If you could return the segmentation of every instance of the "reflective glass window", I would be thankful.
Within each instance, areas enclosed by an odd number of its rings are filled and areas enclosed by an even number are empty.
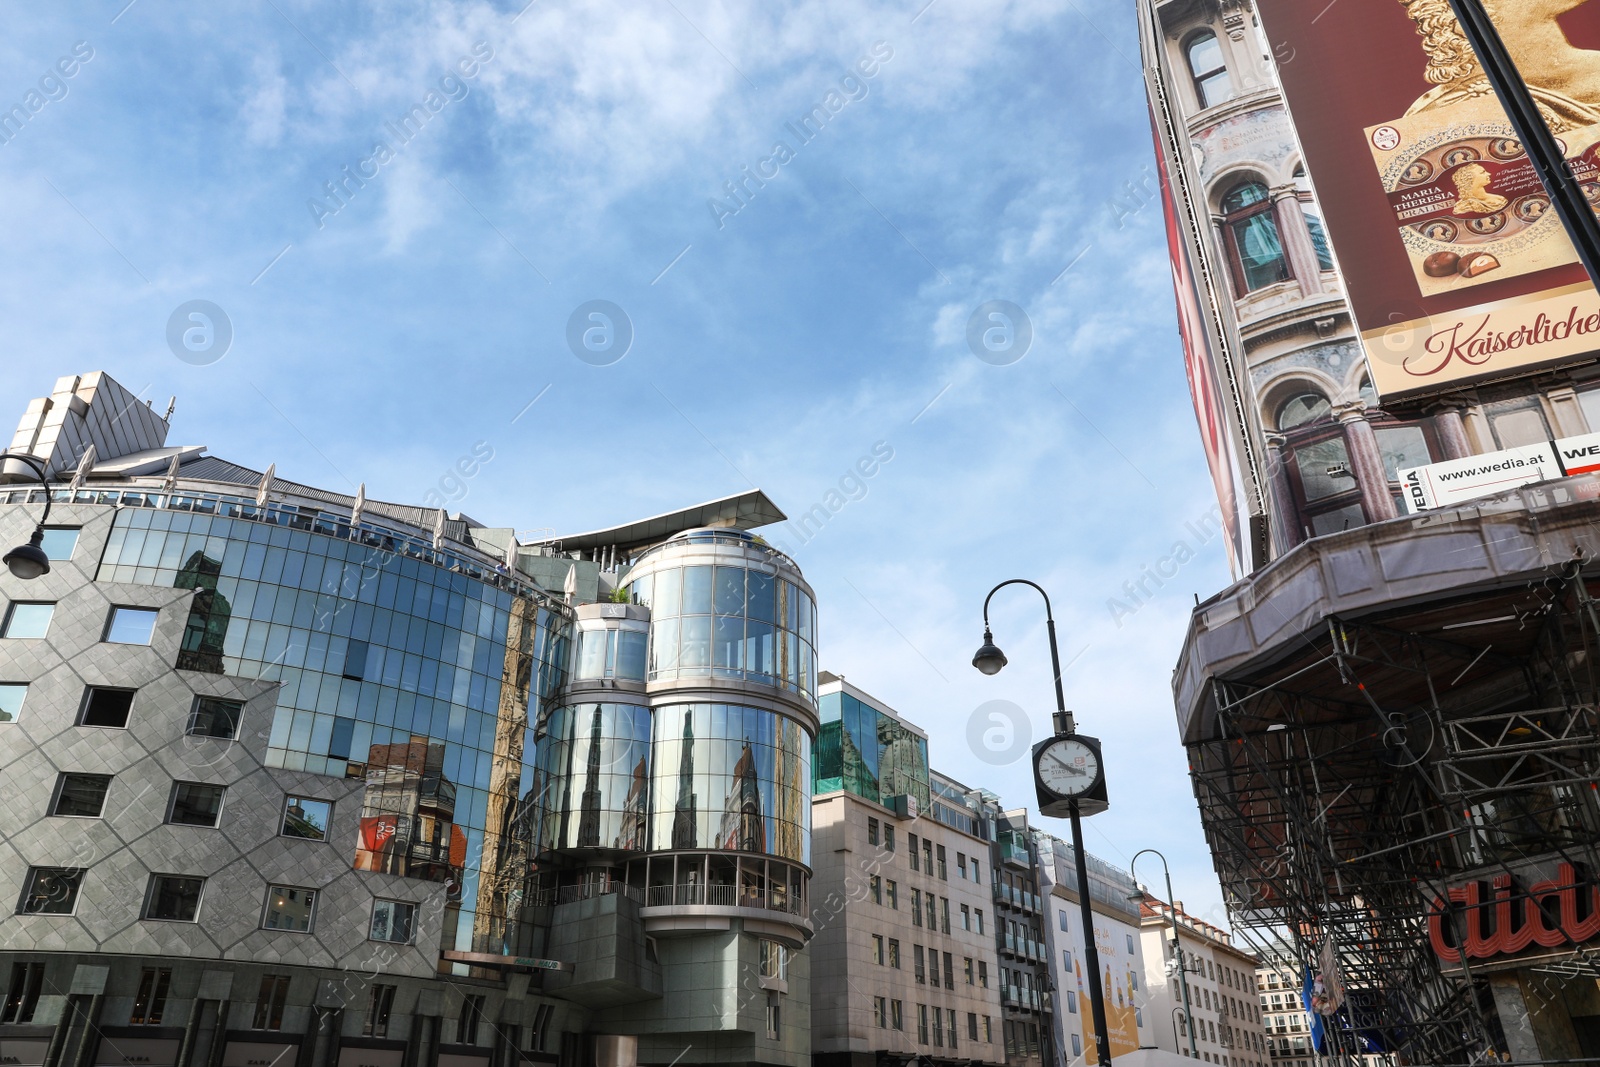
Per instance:
[[[134,607],[113,607],[103,640],[110,643],[149,644],[152,638],[157,615],[156,610]]]
[[[17,914],[73,914],[86,869],[77,868],[30,867],[26,876],[23,893],[17,908]]]
[[[43,537],[41,546],[49,560],[56,561],[67,561],[72,558],[80,533],[79,528],[57,527],[47,527],[42,530]]]
[[[26,683],[0,683],[0,723],[16,722],[20,715],[28,687]]]
[[[46,636],[53,616],[54,602],[14,602],[9,605],[5,618],[4,626],[0,628],[0,638],[42,638]]]
[[[112,777],[108,775],[78,774],[67,773],[59,776],[54,802],[50,814],[57,816],[98,818],[102,815],[106,797]]]

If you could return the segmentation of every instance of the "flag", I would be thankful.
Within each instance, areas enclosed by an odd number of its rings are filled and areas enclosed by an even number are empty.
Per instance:
[[[275,476],[275,463],[269,465],[264,473],[258,486],[255,499],[258,508],[265,508],[268,501],[268,495],[271,484]]]
[[[96,453],[95,447],[92,443],[87,446],[82,455],[68,487],[69,493],[75,493],[83,484],[88,474],[92,469],[95,463]]]
[[[365,485],[363,481],[358,487],[358,491],[354,499],[351,512],[350,526],[353,534],[355,534],[360,524],[366,503]]]
[[[1325,1031],[1323,1016],[1314,1009],[1314,999],[1317,984],[1311,967],[1306,965],[1304,983],[1301,994],[1304,1009],[1307,1014],[1312,1047],[1320,1053],[1322,1051]]]

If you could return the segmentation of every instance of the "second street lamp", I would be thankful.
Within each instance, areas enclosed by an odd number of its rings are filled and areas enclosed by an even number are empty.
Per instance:
[[[1108,807],[1099,741],[1076,733],[1074,717],[1065,707],[1056,631],[1048,594],[1037,583],[1021,578],[1000,582],[986,597],[983,609],[984,639],[972,662],[985,675],[995,675],[1008,664],[1007,657],[994,643],[987,610],[994,594],[1008,585],[1021,584],[1034,588],[1044,598],[1056,700],[1054,735],[1032,746],[1036,797],[1041,815],[1070,818],[1084,946],[1083,953],[1087,969],[1098,1064],[1111,1063],[1111,1049],[1095,934],[1080,816],[1096,814]]]
[[[28,542],[12,549],[4,555],[3,561],[13,575],[19,579],[30,580],[49,573],[51,569],[48,556],[43,547],[44,524],[48,519],[51,506],[49,484],[43,463],[35,457],[27,454],[6,452],[0,454],[0,462],[15,461],[30,467],[44,489],[44,508],[40,520]]]
[[[1172,924],[1173,943],[1182,997],[1181,1008],[1184,1014],[1186,1031],[1189,1041],[1191,1058],[1199,1058],[1192,1020],[1190,997],[1187,981],[1187,971],[1181,941],[1181,931],[1177,916],[1177,909],[1174,900],[1169,868],[1165,855],[1155,849],[1146,848],[1135,854],[1130,863],[1130,874],[1138,885],[1135,868],[1138,859],[1147,853],[1155,855],[1162,861],[1165,876],[1168,908]],[[1145,895],[1142,891],[1136,894],[1130,894],[1130,899],[1137,899],[1142,903]]]

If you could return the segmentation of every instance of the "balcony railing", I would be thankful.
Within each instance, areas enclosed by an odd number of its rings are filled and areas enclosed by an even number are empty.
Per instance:
[[[737,907],[782,912],[795,915],[806,915],[803,899],[786,890],[769,892],[727,884],[652,885],[645,896],[647,907],[699,906]]]

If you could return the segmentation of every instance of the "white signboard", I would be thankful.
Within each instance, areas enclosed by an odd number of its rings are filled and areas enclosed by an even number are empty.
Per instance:
[[[1398,474],[1408,513],[1415,514],[1476,499],[1527,484],[1600,470],[1600,432],[1399,470]]]

